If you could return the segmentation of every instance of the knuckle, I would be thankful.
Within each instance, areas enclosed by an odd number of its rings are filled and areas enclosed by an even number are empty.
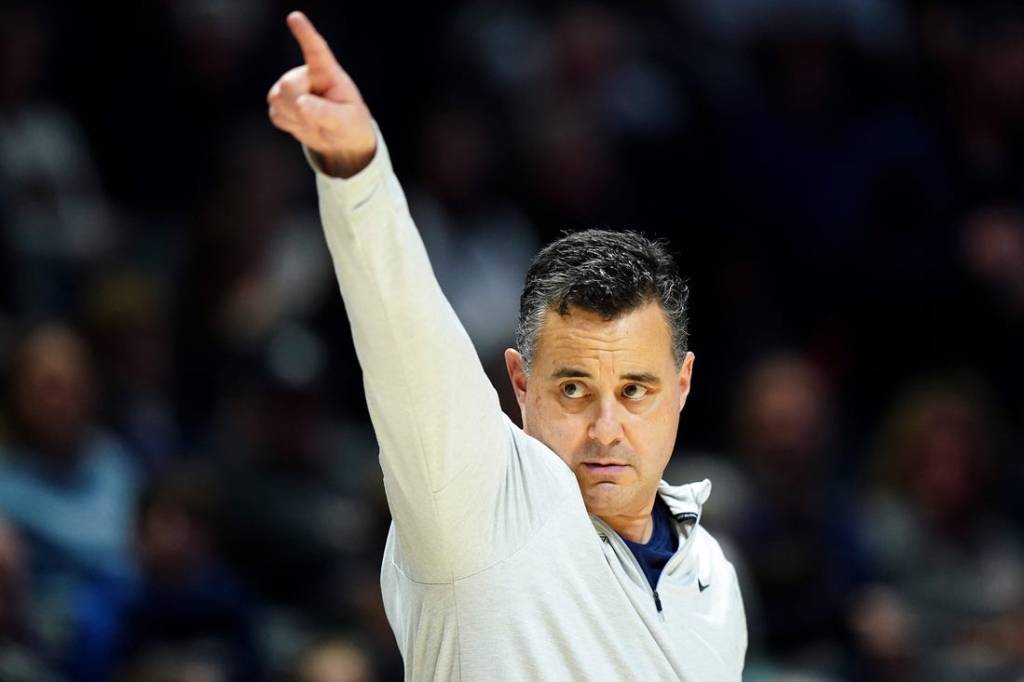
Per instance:
[[[282,87],[293,91],[302,89],[302,86],[306,79],[307,78],[303,74],[292,71],[285,75],[281,80]]]
[[[292,84],[284,84],[281,91],[281,95],[283,99],[289,102],[295,102],[303,93],[303,91]]]
[[[271,120],[276,124],[280,126],[286,125],[290,122],[290,118],[286,116],[278,109],[271,107],[268,112]]]

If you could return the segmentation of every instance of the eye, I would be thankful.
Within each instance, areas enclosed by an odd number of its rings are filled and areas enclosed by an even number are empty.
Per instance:
[[[648,390],[645,386],[638,384],[627,384],[623,389],[622,393],[624,397],[633,400],[637,400],[641,399],[646,395]]]
[[[583,385],[578,382],[567,382],[562,384],[561,389],[562,395],[567,398],[574,399],[582,397],[584,393]]]

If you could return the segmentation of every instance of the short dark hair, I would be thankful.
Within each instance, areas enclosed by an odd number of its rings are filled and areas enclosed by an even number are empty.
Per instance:
[[[539,332],[548,310],[554,310],[564,316],[574,307],[597,313],[610,320],[652,301],[657,301],[665,314],[671,331],[672,347],[677,366],[681,366],[687,352],[688,330],[688,287],[679,274],[674,259],[663,242],[650,239],[637,232],[590,229],[566,235],[543,248],[534,259],[528,271],[521,297],[516,333],[516,344],[529,371]]]

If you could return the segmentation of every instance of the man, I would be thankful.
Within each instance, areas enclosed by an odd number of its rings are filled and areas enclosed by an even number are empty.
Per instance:
[[[686,350],[685,290],[663,248],[635,234],[592,231],[566,237],[543,250],[530,270],[522,299],[516,350],[506,350],[506,364],[523,414],[523,431],[506,419],[468,338],[437,285],[384,146],[358,90],[309,21],[298,12],[287,18],[306,63],[286,73],[268,93],[271,121],[303,143],[315,168],[324,229],[351,324],[376,435],[393,522],[382,567],[383,599],[411,680],[739,680],[746,646],[745,620],[735,572],[716,543],[699,525],[701,506],[711,490],[709,481],[674,488],[659,481],[674,445],[679,416],[689,390],[694,355]]]
[[[10,434],[0,446],[0,511],[22,532],[31,550],[33,570],[41,593],[61,593],[78,583],[100,577],[118,582],[131,575],[130,548],[131,517],[138,488],[138,472],[132,457],[117,438],[101,429],[94,416],[95,377],[92,363],[83,341],[75,331],[60,325],[44,325],[25,335],[14,354],[10,383]]]

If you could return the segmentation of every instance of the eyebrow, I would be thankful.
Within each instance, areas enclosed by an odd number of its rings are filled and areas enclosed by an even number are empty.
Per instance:
[[[639,373],[629,373],[621,375],[621,379],[639,383],[654,384],[660,384],[660,379],[652,373],[646,372]]]
[[[582,369],[574,367],[562,367],[555,371],[551,376],[552,379],[570,378],[584,378],[589,379],[593,376],[588,372]],[[648,372],[641,372],[639,373],[627,373],[620,376],[620,379],[640,383],[652,384],[656,385],[661,383],[659,378],[653,374]]]
[[[591,379],[593,378],[590,373],[577,367],[559,367],[551,376],[552,379]]]

